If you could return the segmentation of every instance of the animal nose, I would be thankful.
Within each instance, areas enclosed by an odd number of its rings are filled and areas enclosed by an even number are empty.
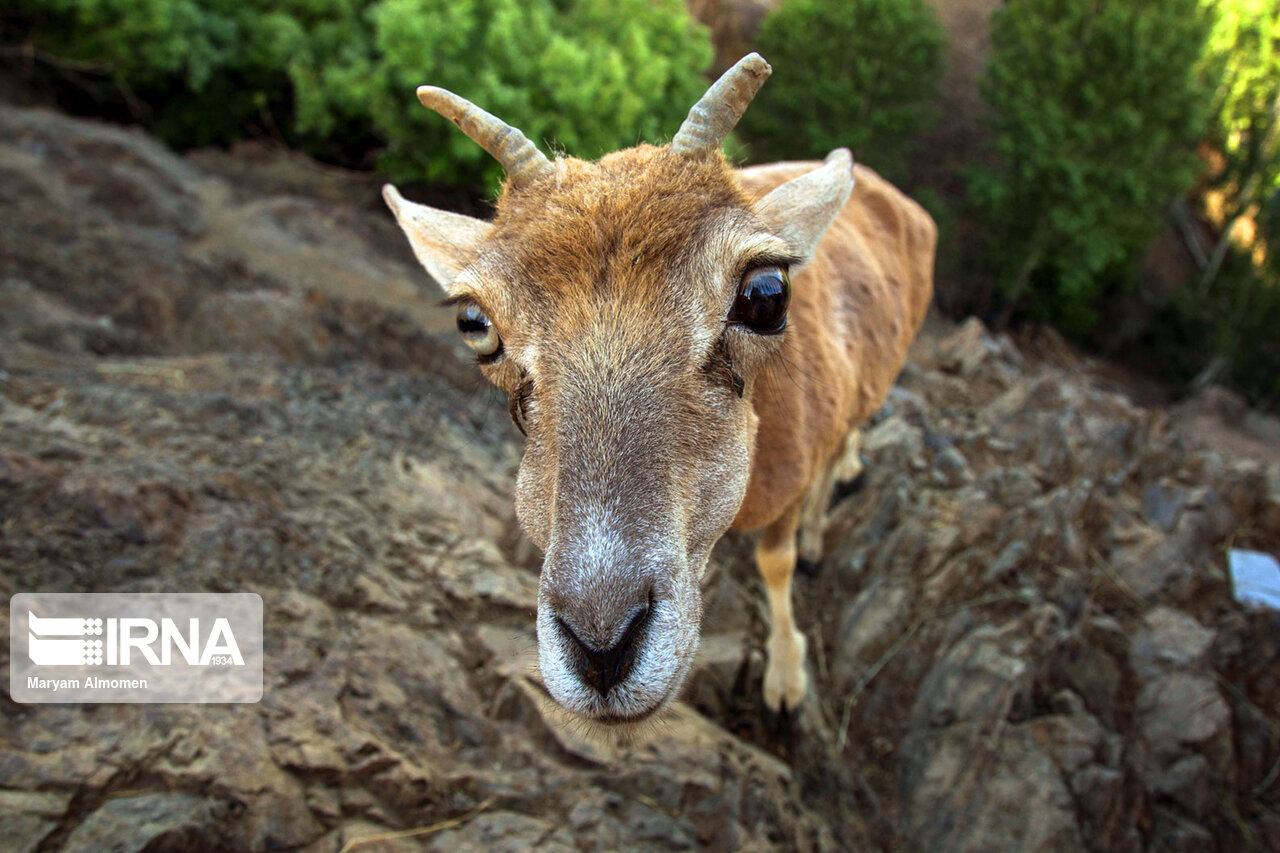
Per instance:
[[[560,629],[569,640],[571,669],[576,672],[583,682],[593,689],[602,697],[606,697],[615,685],[625,680],[635,660],[639,636],[650,619],[650,605],[646,603],[628,614],[626,626],[615,643],[607,648],[599,648],[585,641],[563,617],[557,617],[557,623]]]

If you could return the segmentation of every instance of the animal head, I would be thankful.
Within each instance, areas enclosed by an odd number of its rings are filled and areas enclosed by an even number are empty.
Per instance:
[[[732,68],[703,96],[668,146],[641,145],[589,162],[567,157],[548,160],[523,134],[454,94],[427,86],[417,90],[423,104],[450,119],[502,163],[508,174],[491,223],[410,203],[389,185],[383,193],[419,259],[456,305],[458,329],[488,380],[509,395],[511,417],[528,439],[516,486],[516,512],[526,533],[544,552],[537,615],[540,666],[548,690],[565,709],[595,722],[628,723],[643,719],[675,699],[696,653],[701,613],[700,578],[713,545],[732,523],[746,492],[757,435],[753,385],[786,340],[790,277],[812,257],[819,239],[849,195],[853,183],[851,156],[842,148],[818,168],[753,201],[744,194],[719,148],[771,69],[754,53]]]

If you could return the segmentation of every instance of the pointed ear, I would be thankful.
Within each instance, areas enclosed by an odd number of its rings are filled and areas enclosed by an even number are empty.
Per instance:
[[[840,148],[831,152],[820,167],[778,186],[755,205],[755,211],[778,236],[783,237],[805,264],[811,259],[821,238],[850,196],[854,183],[852,156],[848,149]]]
[[[458,274],[475,256],[481,244],[493,229],[490,223],[463,215],[436,209],[408,201],[402,197],[394,186],[388,184],[383,186],[382,195],[407,237],[416,256],[428,272],[447,293]]]

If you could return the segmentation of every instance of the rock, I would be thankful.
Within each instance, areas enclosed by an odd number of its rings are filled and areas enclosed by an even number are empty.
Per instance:
[[[537,575],[512,570],[494,544],[482,541],[472,541],[452,554],[453,558],[438,564],[439,580],[446,591],[460,599],[483,599],[493,604],[530,612],[536,610],[538,582]]]
[[[732,694],[734,685],[742,672],[749,653],[750,643],[747,637],[740,634],[712,634],[701,637],[693,669],[696,675],[688,689],[686,699],[696,707],[714,707],[722,702],[723,698]]]
[[[432,839],[428,849],[442,853],[519,853],[528,850],[545,851],[549,853],[570,853],[577,848],[567,827],[547,820],[507,811],[497,811],[480,815],[465,823],[462,827],[441,832]]]
[[[957,331],[937,344],[936,359],[940,368],[967,378],[975,375],[985,368],[985,372],[1000,377],[1007,384],[1012,381],[1013,369],[1020,365],[1021,358],[1007,338],[994,339],[976,317],[970,317],[963,322]]]
[[[1259,511],[1260,526],[1272,536],[1280,536],[1280,471],[1273,471],[1268,478],[1268,486],[1266,496]]]
[[[149,793],[135,796],[109,799],[87,817],[72,833],[62,849],[68,853],[133,853],[145,850],[150,851],[196,849],[218,845],[217,820],[214,803],[204,798],[182,793]]]
[[[70,794],[16,790],[0,790],[0,838],[4,839],[4,849],[18,853],[32,853],[38,849],[45,838],[55,830],[64,816],[72,798]]]
[[[1262,785],[1277,766],[1280,754],[1280,732],[1275,729],[1269,716],[1253,704],[1237,698],[1232,707],[1234,716],[1233,723],[1235,730],[1239,764],[1237,769],[1239,782],[1244,788],[1255,789]]]
[[[876,661],[904,631],[910,616],[909,600],[910,588],[905,582],[876,577],[842,612],[832,667],[835,682],[851,689]]]
[[[963,454],[953,445],[947,445],[937,452],[934,458],[935,478],[939,484],[949,488],[953,488],[967,484],[973,480],[974,476]]]
[[[893,415],[899,415],[912,420],[923,418],[930,409],[928,402],[919,394],[906,388],[901,381],[891,388],[887,399],[881,410],[869,420],[869,425],[874,425]],[[904,373],[914,369],[913,365],[907,364],[904,368]]]
[[[1009,732],[993,744],[989,732],[976,723],[951,726],[935,737],[916,730],[906,736],[901,774],[904,802],[901,830],[907,849],[971,853],[998,850],[1055,853],[1085,849],[1076,819],[1074,800],[1054,762],[1022,731]]]
[[[1173,539],[1151,539],[1132,547],[1124,549],[1113,557],[1113,564],[1117,575],[1132,593],[1144,602],[1153,602],[1164,599],[1180,603],[1187,600],[1194,588],[1196,570],[1182,546]]]
[[[1209,386],[1200,391],[1196,395],[1179,406],[1176,410],[1178,416],[1206,416],[1215,418],[1225,423],[1239,423],[1243,420],[1248,409],[1246,401],[1236,393],[1219,386]]]
[[[1199,670],[1205,665],[1208,651],[1214,639],[1214,632],[1203,627],[1193,617],[1171,608],[1162,606],[1154,608],[1144,616],[1141,629],[1132,637],[1129,653],[1130,664],[1141,681],[1145,682],[1166,672],[1178,670],[1192,671]]]
[[[1014,702],[1015,696],[1026,689],[1029,672],[1026,663],[1020,656],[1027,642],[1018,623],[1010,623],[1000,627],[980,626],[968,634],[934,665],[922,683],[911,713],[911,726],[916,727],[944,727],[959,722],[995,720],[1003,717]]]
[[[1142,492],[1142,511],[1147,522],[1166,532],[1172,532],[1176,525],[1179,516],[1187,501],[1188,489],[1175,485],[1162,482],[1148,485]]]
[[[979,478],[979,485],[994,500],[1002,506],[1010,509],[1024,505],[1040,495],[1043,491],[1033,476],[1021,468],[995,468],[988,471]]]
[[[1176,754],[1181,748],[1207,745],[1210,741],[1228,734],[1231,717],[1229,709],[1211,678],[1178,672],[1162,676],[1151,681],[1141,690],[1135,701],[1135,713],[1138,725],[1146,742],[1156,747],[1159,752]]]
[[[1001,581],[1020,566],[1026,558],[1030,550],[1026,542],[1020,539],[1012,542],[1001,551],[996,559],[988,569],[983,578],[984,583],[992,583]]]
[[[46,817],[59,817],[65,814],[72,799],[72,794],[53,791],[35,791],[0,789],[0,815],[28,814]]]
[[[1095,718],[1087,714],[1071,715],[1054,715],[1036,718],[1024,724],[1036,744],[1050,756],[1067,777],[1083,767],[1096,762],[1103,747],[1104,730]]]
[[[363,853],[422,853],[430,837],[398,837],[396,829],[370,821],[348,819],[340,826],[304,848],[302,853],[339,853],[344,850],[357,850]]]
[[[1203,818],[1206,814],[1212,795],[1211,788],[1212,772],[1207,760],[1200,754],[1191,754],[1178,759],[1166,769],[1150,775],[1149,788],[1156,794],[1170,798],[1197,818]]]
[[[897,471],[914,468],[918,469],[924,466],[923,456],[924,438],[921,428],[909,424],[902,416],[893,415],[864,434],[861,447],[862,452],[871,459],[875,466],[884,466]]]
[[[1110,726],[1116,717],[1116,698],[1122,683],[1122,673],[1114,658],[1107,652],[1090,642],[1080,633],[1065,634],[1052,645],[1044,657],[1043,678],[1047,681],[1046,690],[1051,693],[1065,687],[1079,695],[1090,712]]]
[[[1155,828],[1148,849],[1171,853],[1201,853],[1201,851],[1212,850],[1216,848],[1214,836],[1203,827],[1186,820],[1170,809],[1156,809],[1155,814]]]
[[[1070,776],[1070,787],[1078,803],[1083,834],[1095,849],[1125,853],[1140,853],[1144,848],[1138,824],[1144,818],[1141,797],[1136,785],[1127,784],[1124,771],[1097,765],[1088,765]]]

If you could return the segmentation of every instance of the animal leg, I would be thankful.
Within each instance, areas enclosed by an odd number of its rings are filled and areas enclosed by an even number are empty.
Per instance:
[[[824,539],[830,515],[829,510],[833,500],[833,487],[855,481],[860,476],[862,469],[860,453],[860,431],[855,428],[848,433],[838,453],[834,455],[814,482],[806,498],[800,521],[799,554],[801,562],[816,566],[823,556]]]
[[[844,446],[840,454],[833,462],[835,473],[835,486],[832,503],[838,503],[846,497],[857,492],[862,487],[864,471],[863,459],[861,455],[861,428],[855,428],[847,435]]]
[[[816,567],[823,555],[823,548],[829,505],[836,472],[833,466],[827,465],[815,478],[805,499],[799,520],[799,561],[811,567]],[[802,565],[801,572],[806,571]]]
[[[766,586],[770,612],[770,631],[767,648],[768,658],[765,672],[763,692],[766,706],[775,713],[782,708],[793,709],[798,708],[807,693],[808,679],[805,669],[806,637],[795,627],[792,603],[792,582],[797,556],[796,535],[801,506],[797,504],[775,523],[766,528],[756,548],[756,561]]]
[[[861,429],[856,427],[847,434],[841,453],[834,461],[833,469],[836,481],[840,483],[847,483],[855,480],[862,475],[863,469],[861,454]]]

